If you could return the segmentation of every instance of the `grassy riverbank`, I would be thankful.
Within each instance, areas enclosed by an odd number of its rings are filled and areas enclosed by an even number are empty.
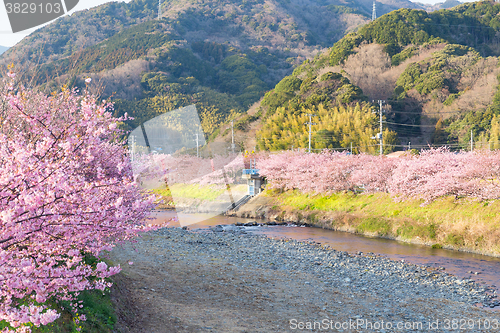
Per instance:
[[[222,196],[227,193],[225,186],[206,185],[202,186],[198,184],[187,184],[177,183],[171,186],[157,189],[153,189],[153,193],[159,195],[163,203],[159,205],[158,209],[174,209],[175,205],[174,198],[178,201],[177,204],[182,204],[195,205],[193,201],[194,199],[198,202],[213,202],[221,199]],[[247,190],[247,184],[238,184],[236,185],[231,185],[231,191],[234,193],[245,193]]]
[[[422,207],[422,200],[396,202],[387,194],[380,193],[371,195],[357,195],[349,193],[340,193],[329,195],[318,195],[306,194],[295,191],[280,192],[276,191],[267,191],[263,194],[270,199],[266,215],[267,218],[306,223],[320,227],[400,240],[413,243],[425,244],[435,247],[441,247],[486,254],[500,257],[500,201],[482,202],[469,199],[458,199],[454,197],[444,197]]]
[[[263,195],[265,199],[256,204],[251,204],[241,208],[237,216],[257,217],[290,222],[305,223],[319,227],[399,240],[408,242],[472,252],[496,256],[500,255],[500,201],[480,201],[468,198],[443,197],[423,206],[423,200],[411,200],[396,202],[389,194],[381,193],[366,195],[358,195],[351,193],[339,193],[328,195],[302,193],[296,190],[283,192],[266,190]],[[179,197],[204,200],[212,200],[222,194],[224,190],[215,191],[209,187],[192,184],[175,184],[175,191]],[[172,200],[167,189],[154,191],[164,197],[165,201]]]

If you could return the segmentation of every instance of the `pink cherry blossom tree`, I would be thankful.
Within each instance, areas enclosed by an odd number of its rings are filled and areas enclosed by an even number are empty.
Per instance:
[[[9,79],[0,86],[0,320],[10,325],[1,332],[30,332],[29,326],[46,325],[59,317],[57,311],[46,306],[48,300],[73,300],[82,290],[103,289],[110,286],[106,278],[120,271],[120,267],[108,267],[102,260],[93,265],[84,259],[88,255],[99,256],[103,250],[110,250],[117,241],[129,240],[145,229],[144,222],[153,206],[154,197],[141,191],[133,179],[131,165],[116,124],[122,120],[111,116],[112,104],[98,101],[86,91],[80,96],[74,91],[63,90],[50,96],[16,85],[14,73],[9,73]]]
[[[267,177],[270,188],[289,189],[297,189],[304,192],[327,193],[346,191],[371,193],[381,191],[386,193],[394,164],[392,160],[383,157],[367,155],[368,154],[352,155],[341,152],[331,152],[325,151],[319,154],[311,154],[304,152],[292,152],[288,151],[266,156],[262,155],[259,159],[257,165],[261,174]]]
[[[132,164],[136,181],[144,183],[149,181],[152,188],[161,186],[167,184],[170,186],[178,183],[183,184],[216,185],[221,186],[225,186],[226,182],[233,183],[237,183],[240,179],[241,171],[244,167],[244,157],[238,154],[218,155],[214,155],[210,157],[198,157],[187,154],[174,155],[166,154],[144,154],[136,156]]]
[[[319,154],[311,154],[303,152],[281,152],[277,154],[263,155],[259,158],[258,165],[261,175],[267,176],[269,187],[286,190],[293,189],[313,193],[330,193],[348,191],[359,193],[371,193],[382,192],[391,194],[395,200],[421,199],[426,204],[445,196],[465,197],[480,200],[494,200],[500,198],[500,151],[451,152],[445,148],[424,150],[418,155],[408,154],[402,157],[393,159],[382,156],[373,156],[365,154],[353,155],[335,152],[323,152]]]
[[[414,199],[423,199],[426,204],[442,196],[467,197],[482,200],[500,199],[500,151],[449,152],[446,148],[425,150],[419,156],[411,156],[398,160],[397,166],[394,170],[389,187],[390,192],[397,200]]]

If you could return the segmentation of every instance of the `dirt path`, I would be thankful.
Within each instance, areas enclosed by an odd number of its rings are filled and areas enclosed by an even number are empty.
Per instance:
[[[123,333],[131,332],[259,332],[284,331],[287,321],[300,313],[305,314],[311,311],[316,313],[322,309],[313,301],[319,296],[311,297],[315,292],[313,287],[304,287],[304,281],[314,281],[313,277],[298,272],[292,276],[272,269],[249,270],[228,262],[222,258],[208,261],[195,253],[177,257],[168,256],[161,249],[147,246],[151,237],[146,236],[143,242],[136,244],[137,253],[130,247],[125,247],[122,252],[113,256],[113,260],[118,259],[124,269],[117,278],[113,293],[115,301],[118,306],[119,321],[118,330]],[[325,291],[323,298],[335,299],[339,293],[335,291]],[[134,261],[133,265],[127,265],[129,260]]]
[[[291,332],[301,330],[291,328],[291,320],[295,319],[300,322],[327,320],[342,323],[368,318],[373,321],[390,319],[394,321],[415,320],[415,312],[422,318],[490,318],[492,313],[466,304],[445,299],[422,299],[416,294],[407,299],[389,300],[375,292],[366,292],[366,288],[353,289],[328,287],[318,276],[299,270],[276,269],[272,264],[261,268],[249,266],[245,261],[261,261],[258,255],[246,257],[239,262],[227,259],[224,254],[230,243],[204,243],[204,251],[193,252],[191,246],[201,243],[200,238],[187,236],[181,239],[156,233],[146,234],[137,244],[118,247],[111,254],[111,261],[121,264],[123,271],[115,279],[112,295],[117,308],[118,322],[116,331],[121,333],[142,332]],[[370,330],[354,329],[350,327],[343,332],[365,332]],[[250,253],[256,249],[240,249],[234,251]],[[500,318],[497,313],[493,313],[493,318]]]

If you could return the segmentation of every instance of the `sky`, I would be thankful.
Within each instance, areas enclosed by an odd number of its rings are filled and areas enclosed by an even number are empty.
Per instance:
[[[0,1],[0,45],[9,47],[14,45],[26,36],[42,26],[16,33],[12,33],[5,6],[4,7],[3,1]],[[107,0],[79,0],[79,2],[75,8],[70,11],[69,15],[77,11],[94,7],[111,1]],[[128,2],[131,0],[115,0],[121,2]]]

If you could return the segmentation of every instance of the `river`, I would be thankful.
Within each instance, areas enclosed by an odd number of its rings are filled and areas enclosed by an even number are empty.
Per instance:
[[[245,227],[245,232],[265,235],[274,238],[289,238],[297,240],[312,241],[327,245],[336,250],[354,253],[358,252],[378,254],[396,260],[402,260],[416,264],[445,269],[445,271],[461,278],[471,278],[477,282],[495,288],[500,295],[500,258],[444,249],[434,249],[427,246],[411,244],[385,239],[368,237],[344,232],[308,227],[286,226],[259,226],[257,227]],[[219,225],[229,225],[239,222],[245,223],[254,220],[243,218],[197,214],[183,215],[183,221],[189,221],[189,230]],[[155,223],[163,225],[176,214],[172,211],[156,211],[155,216]],[[170,221],[167,225],[178,228],[179,223]]]

